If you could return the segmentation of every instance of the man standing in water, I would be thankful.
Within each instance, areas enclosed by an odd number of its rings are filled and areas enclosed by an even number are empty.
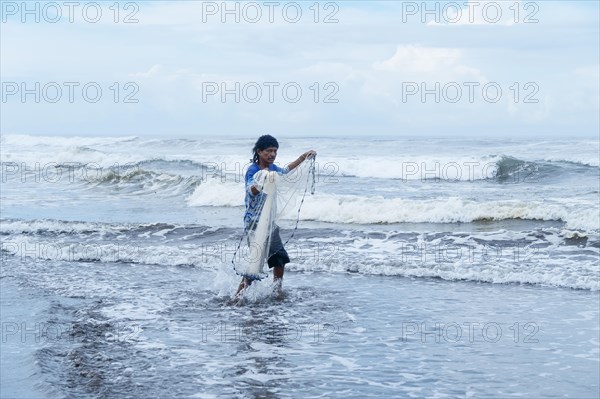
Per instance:
[[[248,169],[245,178],[245,186],[246,190],[245,199],[246,210],[244,216],[244,221],[246,230],[250,229],[256,220],[262,198],[261,189],[254,180],[254,175],[261,170],[274,171],[281,174],[285,174],[299,166],[305,160],[316,156],[316,152],[312,150],[306,152],[299,156],[296,160],[289,164],[284,168],[279,167],[274,164],[279,146],[278,141],[273,137],[269,135],[262,135],[257,141],[253,149],[253,157],[251,166]],[[269,268],[273,268],[274,281],[280,294],[285,265],[291,261],[282,243],[279,233],[279,228],[276,226],[271,235],[270,246],[267,261]],[[252,283],[253,279],[245,276],[244,275],[236,293],[236,298]]]

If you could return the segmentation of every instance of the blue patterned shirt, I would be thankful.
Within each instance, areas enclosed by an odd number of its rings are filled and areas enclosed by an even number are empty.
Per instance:
[[[246,229],[250,227],[252,223],[256,221],[257,213],[265,199],[265,195],[261,192],[256,195],[253,195],[251,189],[254,183],[253,177],[257,172],[261,170],[257,163],[253,163],[247,170],[245,178],[245,202],[246,210],[244,216],[244,221]],[[280,174],[286,174],[289,170],[287,167],[281,168],[272,163],[269,167],[269,171],[274,171]]]

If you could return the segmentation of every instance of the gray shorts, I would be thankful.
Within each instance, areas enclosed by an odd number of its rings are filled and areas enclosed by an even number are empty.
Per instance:
[[[279,232],[279,227],[276,225],[271,235],[271,241],[269,251],[269,256],[267,261],[269,268],[278,267],[283,267],[290,262],[289,256],[283,245]]]

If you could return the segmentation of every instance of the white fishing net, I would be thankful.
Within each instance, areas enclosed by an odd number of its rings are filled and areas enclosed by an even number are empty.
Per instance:
[[[259,280],[266,277],[265,264],[272,265],[279,265],[290,261],[285,246],[293,236],[297,229],[302,205],[307,194],[313,194],[315,187],[315,159],[311,158],[304,161],[297,167],[285,174],[280,174],[274,171],[261,170],[253,176],[254,184],[260,192],[257,196],[258,204],[254,212],[254,217],[246,227],[232,261],[236,273],[252,280]],[[293,226],[286,234],[282,234],[278,224],[281,219],[294,221]]]

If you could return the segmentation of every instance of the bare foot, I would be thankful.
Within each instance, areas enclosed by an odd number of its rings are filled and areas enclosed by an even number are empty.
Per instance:
[[[282,286],[282,279],[276,279],[274,283],[273,295],[275,299],[280,299],[280,300],[284,299],[285,296],[284,293]]]

